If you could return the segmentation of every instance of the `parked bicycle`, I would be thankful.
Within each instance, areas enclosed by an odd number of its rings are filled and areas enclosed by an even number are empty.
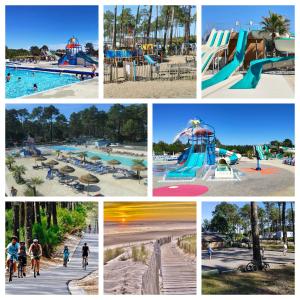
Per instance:
[[[268,271],[270,268],[270,267],[269,263],[262,261],[261,264],[261,268],[259,267],[259,263],[256,261],[253,260],[247,264],[245,268],[245,271],[250,272],[254,272],[260,269],[264,271]]]

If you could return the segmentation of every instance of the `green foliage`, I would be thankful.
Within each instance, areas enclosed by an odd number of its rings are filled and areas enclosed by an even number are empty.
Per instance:
[[[84,229],[86,226],[86,211],[81,208],[75,208],[77,209],[71,211],[65,208],[57,208],[57,211],[58,225],[61,229],[63,233]]]

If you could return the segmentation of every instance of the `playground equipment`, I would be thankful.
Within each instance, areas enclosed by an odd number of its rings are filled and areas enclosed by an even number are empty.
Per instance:
[[[231,168],[226,160],[227,159],[221,158],[219,159],[218,160],[217,165],[215,171],[215,178],[234,178],[234,176],[233,169]]]
[[[77,38],[73,37],[69,39],[65,48],[66,52],[67,53],[58,60],[58,65],[80,65],[89,66],[94,65],[92,64],[98,65],[98,61],[95,60],[83,52],[82,47],[79,42]]]
[[[234,57],[232,61],[228,64],[224,66],[221,70],[210,78],[202,82],[202,90],[204,90],[227,79],[242,65],[244,60],[247,41],[248,32],[245,30],[241,30],[240,29],[238,38]]]
[[[257,166],[255,170],[257,171],[261,171],[262,170],[260,165],[260,161],[262,160],[266,160],[268,159],[270,155],[270,151],[268,146],[266,145],[254,145],[253,148],[254,152],[254,156],[256,156],[257,160]]]
[[[39,156],[41,155],[41,151],[35,147],[35,141],[33,137],[28,136],[27,140],[24,142],[24,146],[23,147],[20,151],[20,155],[25,157],[28,156],[32,156],[34,155]]]
[[[198,170],[203,167],[207,165],[215,165],[215,132],[213,127],[205,123],[197,117],[189,121],[189,126],[178,134],[175,138],[174,142],[183,137],[187,137],[192,144],[188,151],[188,156],[186,160],[182,166],[174,170],[167,172],[165,177],[168,179],[191,179],[195,178]]]
[[[226,64],[227,54],[228,44],[229,44],[231,32],[228,30],[223,31],[221,30],[217,31],[213,28],[207,42],[203,47],[202,45],[202,73],[203,73],[207,70],[214,58],[219,52],[224,51],[225,51],[225,62]],[[217,57],[217,62],[219,62],[219,60]]]

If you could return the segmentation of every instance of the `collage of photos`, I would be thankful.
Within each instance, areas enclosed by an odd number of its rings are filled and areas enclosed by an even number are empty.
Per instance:
[[[5,117],[4,134],[2,210],[4,214],[2,243],[5,250],[1,293],[3,297],[19,295],[26,300],[35,295],[77,295],[119,299],[124,295],[153,295],[162,295],[169,299],[182,296],[192,299],[199,297],[234,295],[296,295],[297,270],[295,237],[297,209],[297,173],[295,164],[298,114],[295,69],[295,46],[297,7],[295,3],[285,5],[240,3],[230,5],[211,0],[169,3],[144,1],[136,4],[109,0],[72,3],[61,2],[4,0],[0,7],[5,17],[5,28],[0,36],[5,42],[5,67],[2,111]]]

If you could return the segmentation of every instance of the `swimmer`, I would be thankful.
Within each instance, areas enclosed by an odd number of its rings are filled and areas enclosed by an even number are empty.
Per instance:
[[[11,78],[11,74],[9,72],[6,77],[6,82],[9,82]]]
[[[36,92],[38,89],[38,87],[36,83],[33,85],[33,90]]]

